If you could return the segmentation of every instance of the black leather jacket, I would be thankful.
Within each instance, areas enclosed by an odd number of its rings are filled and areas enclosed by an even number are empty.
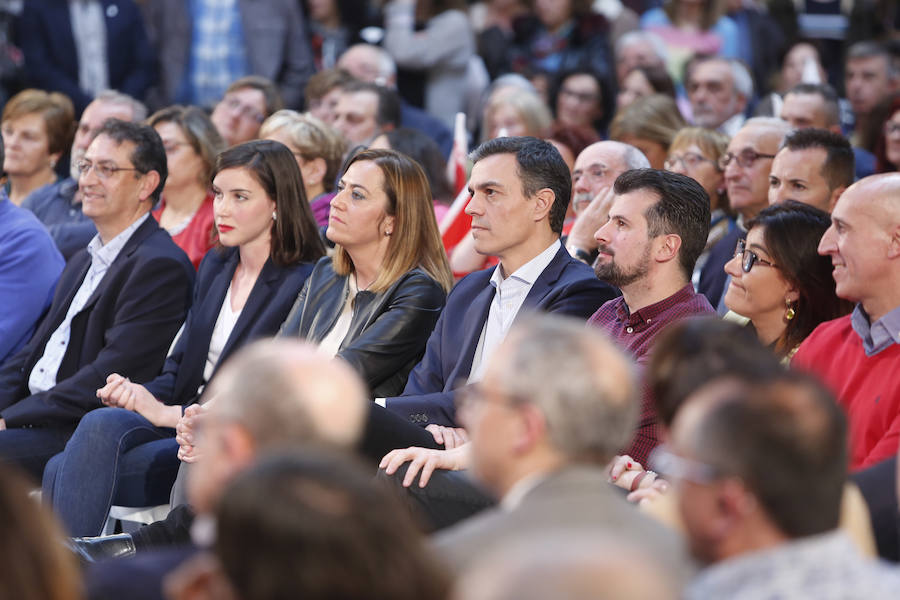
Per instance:
[[[446,294],[441,285],[422,270],[417,268],[404,274],[388,289],[380,294],[365,290],[357,292],[350,327],[337,355],[350,363],[364,379],[375,397],[397,396],[403,391],[410,371],[421,359],[428,339],[445,304]],[[349,291],[349,277],[335,274],[330,257],[321,258],[307,280],[280,331],[279,336],[298,336],[315,343],[320,342],[332,329],[341,313]]]

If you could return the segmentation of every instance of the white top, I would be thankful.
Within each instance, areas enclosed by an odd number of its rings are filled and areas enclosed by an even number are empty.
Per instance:
[[[358,288],[356,284],[355,275],[348,277],[348,293],[346,297],[342,311],[331,330],[325,335],[319,344],[319,349],[322,354],[326,356],[332,357],[336,356],[350,328],[353,314],[353,306],[358,292]]]
[[[204,382],[209,380],[215,367],[241,313],[242,309],[234,312],[231,307],[231,286],[229,285],[226,295],[224,299],[210,340],[210,344],[208,350],[206,363],[204,368],[203,377]]]
[[[489,282],[496,290],[475,352],[468,382],[470,383],[480,381],[483,376],[486,364],[499,344],[505,337],[521,306],[536,280],[550,263],[559,250],[561,243],[557,238],[549,247],[504,279],[502,275],[501,265],[497,266]]]
[[[57,384],[57,375],[70,340],[72,319],[82,311],[86,304],[98,287],[109,268],[137,228],[150,216],[146,213],[107,243],[103,244],[98,233],[88,244],[87,250],[91,257],[91,264],[82,282],[71,303],[64,319],[50,337],[39,360],[35,364],[28,378],[29,391],[33,394],[49,390]]]

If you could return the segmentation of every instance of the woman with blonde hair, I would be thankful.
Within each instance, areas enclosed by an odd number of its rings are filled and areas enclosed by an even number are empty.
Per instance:
[[[330,207],[330,201],[334,196],[335,183],[346,149],[346,143],[341,134],[324,122],[308,113],[303,114],[285,108],[273,114],[263,123],[259,133],[261,138],[277,141],[286,145],[294,155],[301,172],[305,192],[316,221],[320,226],[327,226]]]
[[[146,121],[160,135],[167,158],[168,175],[159,204],[151,213],[170,235],[175,243],[184,250],[196,269],[207,251],[216,244],[216,235],[214,230],[213,195],[210,186],[210,177],[216,157],[225,147],[224,142],[208,116],[200,108],[175,105],[156,112]]]
[[[723,171],[718,167],[718,160],[726,152],[729,139],[726,135],[714,130],[697,127],[687,127],[680,130],[672,141],[669,150],[668,156],[664,164],[666,170],[691,177],[702,186],[710,198],[711,222],[707,243],[695,266],[693,277],[695,287],[699,282],[700,273],[707,261],[712,247],[733,230],[736,225],[730,213]]]
[[[3,171],[7,174],[6,189],[10,200],[17,205],[21,205],[24,199],[34,190],[57,180],[55,169],[58,162],[71,146],[75,130],[74,110],[71,100],[63,94],[56,92],[49,93],[42,90],[27,89],[12,97],[4,106],[0,123],[5,152]]]
[[[502,133],[509,137],[522,136],[544,137],[552,123],[552,116],[548,107],[537,94],[510,87],[502,87],[491,94],[485,106],[482,131],[483,140],[497,138]]]
[[[686,123],[673,99],[667,95],[655,94],[637,100],[617,112],[610,127],[610,139],[629,144],[641,150],[649,160],[652,168],[662,169],[672,141],[677,133]]]
[[[281,335],[296,335],[316,343],[326,352],[349,362],[361,375],[375,397],[393,396],[403,391],[409,373],[424,353],[425,344],[440,314],[452,283],[452,277],[434,216],[428,182],[420,166],[407,156],[390,150],[367,149],[351,157],[339,182],[337,195],[333,198],[326,237],[336,244],[334,255],[319,260],[281,329]]]

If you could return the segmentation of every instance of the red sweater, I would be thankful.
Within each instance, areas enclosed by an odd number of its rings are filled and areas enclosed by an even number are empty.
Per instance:
[[[900,344],[894,344],[873,356],[865,356],[861,337],[853,330],[850,315],[822,324],[802,343],[792,361],[792,366],[808,370],[818,375],[836,395],[848,415],[850,432],[851,469],[864,468],[896,455],[900,441],[900,377],[897,372],[900,365]]]

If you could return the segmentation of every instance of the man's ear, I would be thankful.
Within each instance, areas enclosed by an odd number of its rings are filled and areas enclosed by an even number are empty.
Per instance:
[[[893,225],[892,229],[889,230],[890,237],[889,242],[888,257],[892,259],[900,257],[900,223],[898,223]]]
[[[159,184],[161,178],[159,172],[152,170],[141,176],[141,183],[138,191],[139,199],[142,201],[149,199],[152,194],[156,189]]]
[[[837,202],[840,197],[847,188],[847,186],[840,186],[832,191],[830,196],[829,201],[827,208],[827,212],[831,213],[836,205]]]
[[[555,195],[553,191],[548,188],[543,188],[536,193],[534,197],[535,203],[534,201],[533,217],[536,222],[548,217],[555,200]]]
[[[546,419],[542,412],[534,405],[530,403],[525,403],[517,408],[519,415],[519,428],[514,445],[516,453],[524,453],[542,442],[546,434]]]
[[[677,260],[682,241],[679,235],[675,234],[667,234],[660,237],[661,243],[659,244],[655,254],[655,258],[657,262],[668,262],[672,260]]]

